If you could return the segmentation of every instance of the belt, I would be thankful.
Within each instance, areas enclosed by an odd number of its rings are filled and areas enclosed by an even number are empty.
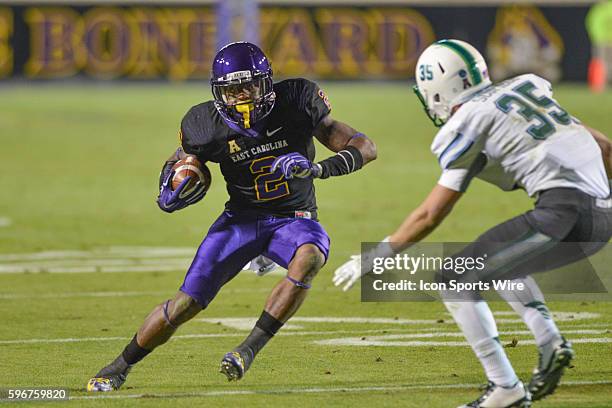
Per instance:
[[[250,209],[246,210],[240,209],[227,209],[226,207],[226,211],[238,215],[242,215],[255,217],[259,217],[294,218],[311,219],[317,221],[317,211],[312,211],[302,210],[288,211],[285,213],[280,213],[266,212],[255,210]]]

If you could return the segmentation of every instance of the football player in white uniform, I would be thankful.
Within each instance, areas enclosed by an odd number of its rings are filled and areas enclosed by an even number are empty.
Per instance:
[[[361,271],[361,258],[370,259],[375,256],[392,256],[424,238],[438,226],[466,190],[473,176],[492,183],[506,191],[521,188],[537,200],[534,209],[509,220],[485,232],[459,254],[488,254],[488,267],[476,277],[481,281],[503,278],[520,280],[526,287],[521,291],[506,291],[500,294],[522,318],[534,335],[540,354],[540,360],[528,385],[524,386],[515,373],[500,343],[493,315],[478,291],[455,293],[441,292],[442,299],[482,364],[488,379],[488,385],[483,395],[462,407],[529,407],[532,401],[553,393],[574,354],[570,343],[562,337],[545,304],[543,295],[530,274],[572,263],[601,249],[612,235],[612,205],[609,181],[611,145],[606,136],[579,123],[554,100],[550,83],[534,74],[521,75],[494,85],[489,78],[486,62],[478,51],[468,43],[457,40],[441,40],[428,47],[417,61],[415,91],[432,121],[440,128],[431,147],[442,169],[439,181],[425,200],[411,213],[397,230],[370,252],[354,257],[336,270],[333,283],[348,289],[368,270]],[[442,282],[459,279],[452,269],[438,272],[437,279]],[[570,250],[564,243],[589,243],[586,250]]]

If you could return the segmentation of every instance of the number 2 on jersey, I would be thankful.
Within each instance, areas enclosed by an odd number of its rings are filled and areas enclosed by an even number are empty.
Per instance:
[[[290,194],[288,184],[279,168],[274,172],[270,172],[273,163],[276,157],[272,156],[269,156],[257,159],[252,162],[250,166],[250,172],[256,176],[254,180],[255,184],[256,195],[258,200],[273,200]]]
[[[512,89],[523,98],[510,94],[505,94],[496,100],[496,107],[505,113],[509,113],[512,109],[513,104],[517,109],[517,113],[529,122],[536,121],[537,123],[533,124],[527,129],[527,133],[531,135],[534,139],[543,140],[555,132],[555,127],[548,117],[551,117],[557,123],[563,125],[567,125],[571,123],[571,118],[569,114],[559,106],[551,99],[545,96],[537,96],[533,94],[533,90],[537,87],[530,81],[526,81]]]

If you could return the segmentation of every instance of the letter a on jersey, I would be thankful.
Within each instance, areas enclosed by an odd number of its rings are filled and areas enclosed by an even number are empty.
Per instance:
[[[241,149],[234,139],[227,142],[229,143],[228,144],[229,152],[230,154],[235,153],[241,150]]]

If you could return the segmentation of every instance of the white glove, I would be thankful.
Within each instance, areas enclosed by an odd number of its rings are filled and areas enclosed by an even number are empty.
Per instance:
[[[262,276],[278,268],[280,266],[270,259],[262,255],[255,258],[248,263],[243,267],[243,270],[251,270],[255,272],[258,276]]]
[[[332,280],[335,286],[339,286],[345,284],[342,290],[345,291],[349,290],[362,276],[372,271],[370,270],[362,271],[362,255],[353,255],[350,260],[346,262],[336,269]],[[392,256],[394,252],[389,244],[389,237],[386,237],[379,245],[366,253],[363,256],[366,261],[366,264],[371,266],[375,257],[387,257]]]
[[[347,291],[354,285],[357,280],[361,278],[361,255],[353,255],[350,260],[346,262],[336,269],[334,273],[333,280],[334,286],[339,286],[345,283],[345,285],[342,289],[343,291]]]

